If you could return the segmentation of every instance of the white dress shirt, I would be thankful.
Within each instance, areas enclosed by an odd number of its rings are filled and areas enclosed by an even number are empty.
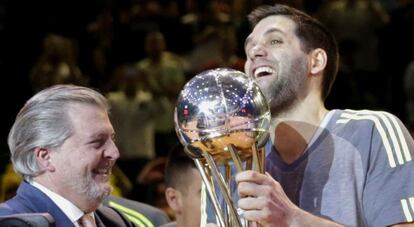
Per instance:
[[[84,214],[85,213],[81,210],[71,202],[58,194],[50,190],[44,186],[34,181],[30,182],[29,183],[47,195],[62,211],[72,222],[76,227],[80,227],[79,223],[78,225],[78,221]],[[94,215],[90,215],[93,217],[94,219]]]

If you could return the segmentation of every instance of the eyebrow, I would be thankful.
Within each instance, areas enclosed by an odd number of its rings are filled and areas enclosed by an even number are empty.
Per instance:
[[[102,139],[106,139],[108,137],[108,133],[104,131],[100,131],[102,132],[98,132],[89,136],[88,135],[89,141],[88,143],[90,143],[94,141]],[[112,139],[115,135],[115,132],[113,132],[110,135]]]
[[[271,33],[276,32],[284,34],[284,32],[278,28],[274,28],[274,27],[269,29],[263,34],[266,35],[267,35]],[[252,38],[251,38],[250,34],[246,39],[244,44],[244,48],[246,48],[246,46],[250,43]]]

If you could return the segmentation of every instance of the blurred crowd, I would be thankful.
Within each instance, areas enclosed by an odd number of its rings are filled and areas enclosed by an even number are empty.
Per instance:
[[[111,115],[116,134],[116,141],[121,154],[114,180],[119,195],[167,209],[165,201],[163,184],[166,155],[178,142],[174,129],[173,114],[176,99],[184,84],[196,74],[212,68],[227,67],[243,71],[244,65],[244,41],[249,31],[246,15],[258,5],[280,2],[299,8],[318,18],[328,26],[337,38],[340,49],[341,59],[338,78],[327,101],[327,108],[362,108],[387,110],[397,115],[410,130],[414,130],[414,40],[411,30],[414,26],[414,3],[410,0],[289,0],[285,1],[253,0],[125,0],[119,1],[103,0],[82,2],[72,1],[57,3],[53,1],[11,1],[0,3],[0,40],[5,51],[1,54],[0,65],[3,79],[12,90],[2,97],[15,101],[5,101],[8,111],[1,126],[1,166],[5,167],[8,160],[6,137],[19,103],[37,91],[55,84],[70,83],[96,88],[107,96],[112,106]],[[19,179],[10,168],[5,168],[1,183],[3,200],[14,193],[5,186],[13,187]]]

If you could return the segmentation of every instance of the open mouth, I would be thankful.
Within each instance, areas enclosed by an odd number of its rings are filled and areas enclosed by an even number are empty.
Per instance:
[[[270,75],[274,73],[276,71],[272,68],[267,66],[260,66],[262,67],[257,67],[259,68],[254,69],[253,74],[255,78],[258,78]]]
[[[95,173],[100,174],[110,174],[110,169],[105,168],[101,168],[96,170],[95,169]]]
[[[111,169],[109,168],[98,168],[100,169],[96,169],[93,171],[95,175],[99,177],[99,178],[103,178],[105,182],[109,180],[109,177],[111,173]]]

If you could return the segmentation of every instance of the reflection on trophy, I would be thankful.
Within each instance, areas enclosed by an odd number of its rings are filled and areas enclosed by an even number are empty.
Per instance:
[[[222,68],[201,72],[191,79],[180,93],[175,110],[175,125],[178,136],[185,148],[185,152],[194,160],[201,175],[216,215],[216,220],[221,227],[246,226],[253,225],[242,218],[239,214],[235,203],[232,198],[232,192],[235,186],[231,182],[233,171],[254,170],[264,173],[265,155],[264,146],[268,138],[268,130],[270,122],[270,113],[268,104],[255,81],[239,71]],[[219,202],[224,201],[225,206]]]

